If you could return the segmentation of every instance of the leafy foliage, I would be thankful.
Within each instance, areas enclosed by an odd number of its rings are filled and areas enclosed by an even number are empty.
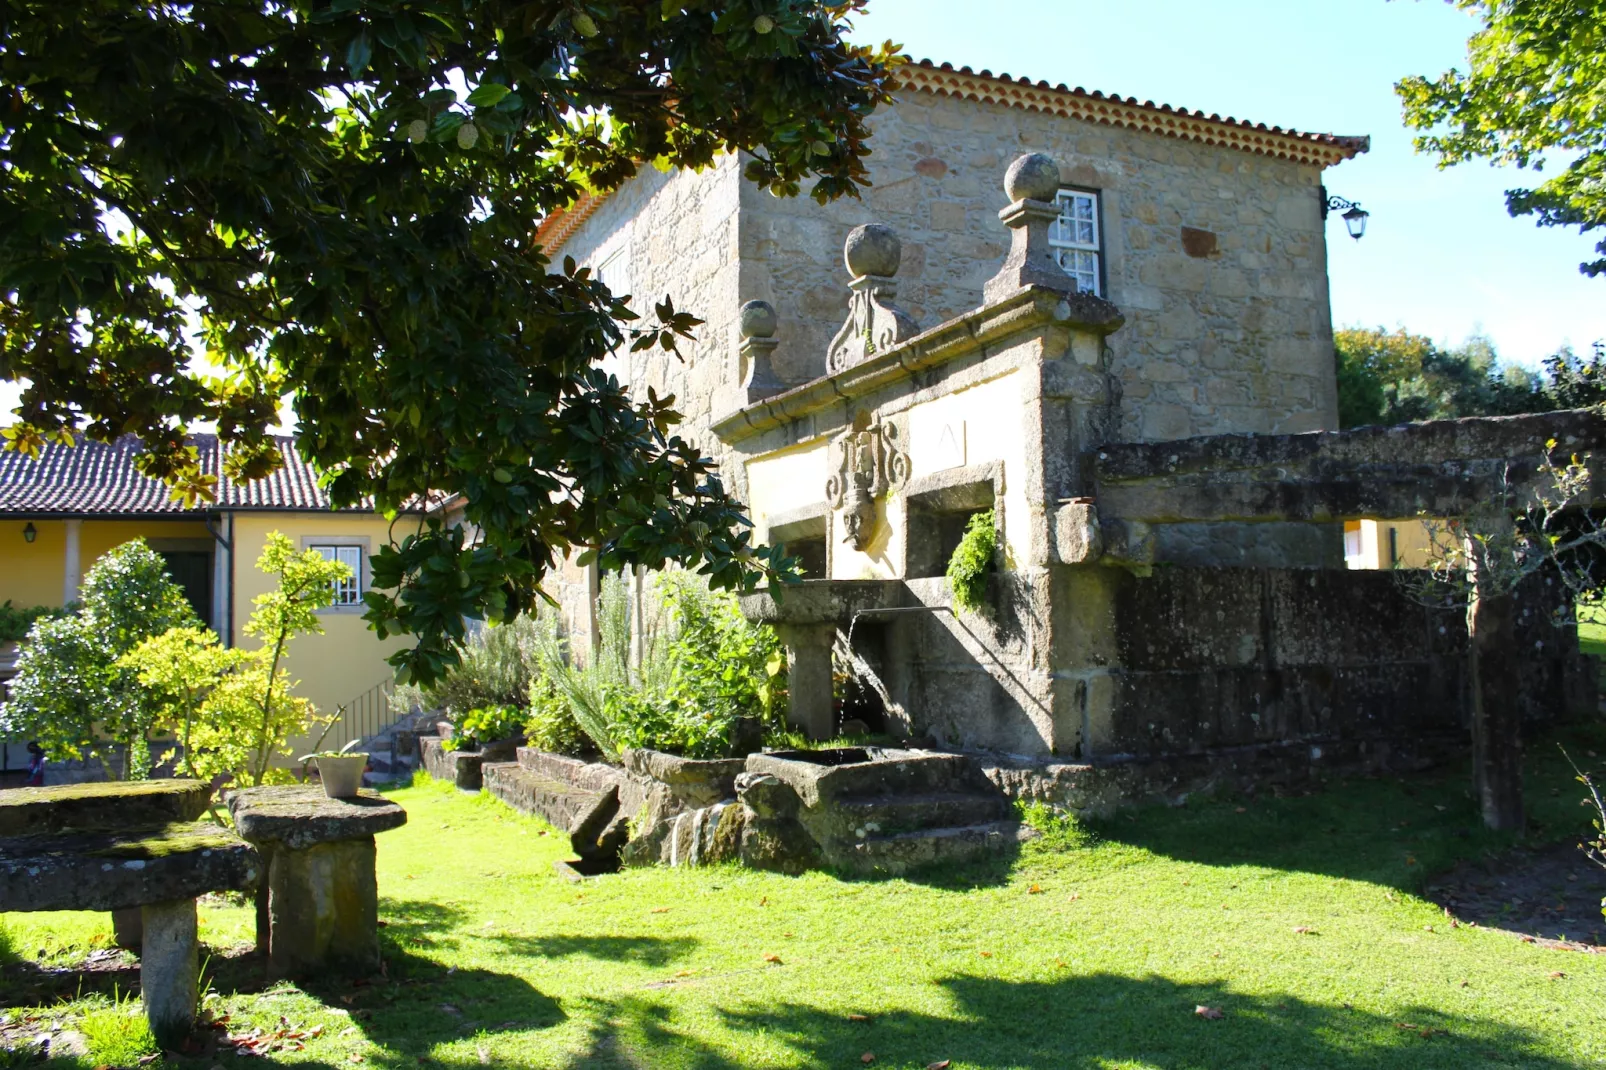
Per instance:
[[[164,561],[138,538],[103,554],[84,576],[79,610],[67,617],[41,617],[32,627],[11,686],[13,696],[0,712],[0,734],[38,740],[47,751],[73,758],[99,757],[110,776],[136,780],[148,776],[151,766],[147,740],[161,717],[163,706],[139,681],[136,671],[120,659],[146,640],[175,627],[199,626],[182,590],[167,577]]]
[[[192,502],[216,493],[184,435],[199,421],[212,421],[228,447],[224,468],[234,478],[261,477],[280,462],[268,432],[284,393],[295,395],[298,449],[324,474],[337,507],[371,501],[386,514],[433,494],[457,495],[476,546],[437,515],[373,558],[367,618],[381,636],[410,632],[419,642],[392,659],[404,675],[428,682],[455,658],[465,618],[508,620],[535,607],[542,578],[573,548],[612,571],[631,563],[699,568],[716,588],[751,585],[785,572],[779,552],[759,547],[708,458],[671,432],[680,421],[673,397],[632,398],[596,364],[622,344],[671,352],[699,321],[663,298],[650,321],[572,261],[556,273],[530,237],[541,220],[587,193],[615,188],[645,163],[696,168],[744,150],[746,176],[764,190],[832,200],[864,185],[868,115],[885,100],[898,55],[848,42],[849,20],[865,0],[595,0],[584,5],[513,0],[245,0],[149,5],[90,0],[75,4],[7,4],[0,45],[0,377],[25,384],[8,444],[31,453],[78,430],[99,441],[134,432],[145,443],[139,465]],[[196,336],[211,366],[192,369]]]
[[[44,617],[61,617],[71,612],[70,608],[39,605],[16,608],[8,598],[0,607],[0,642],[11,641],[19,641],[25,638],[34,622]]]
[[[444,671],[436,681],[420,689],[418,701],[422,707],[442,710],[455,725],[474,708],[504,705],[521,706],[526,702],[532,682],[541,674],[535,647],[546,624],[527,614],[507,624],[475,629],[460,645],[457,663]]]
[[[725,757],[741,740],[742,722],[774,723],[784,696],[784,658],[772,629],[750,624],[741,614],[733,595],[709,590],[698,576],[682,572],[661,574],[655,579],[653,611],[644,619],[635,663],[630,658],[631,631],[625,584],[615,576],[606,577],[601,595],[601,643],[587,666],[574,666],[554,634],[542,648],[542,669],[557,697],[566,703],[575,721],[606,755],[615,755],[624,748],[652,748],[696,758]]]
[[[451,738],[445,741],[446,750],[456,750],[466,746],[473,746],[514,737],[520,733],[526,715],[519,708],[511,705],[492,705],[468,710],[456,724],[456,730]]]
[[[1434,79],[1407,77],[1395,87],[1404,104],[1406,124],[1425,132],[1415,140],[1418,151],[1437,154],[1441,167],[1477,158],[1542,171],[1549,153],[1558,151],[1571,159],[1562,172],[1535,188],[1507,191],[1507,206],[1512,215],[1536,215],[1541,226],[1577,226],[1585,233],[1606,225],[1606,3],[1595,0],[1456,0],[1457,5],[1480,16],[1485,27],[1469,39],[1469,71],[1451,70]],[[1606,239],[1595,246],[1603,257],[1580,265],[1589,276],[1606,272]]]
[[[1380,327],[1372,329],[1352,328],[1335,331],[1336,363],[1340,427],[1347,428],[1433,419],[1508,415],[1587,406],[1606,400],[1606,343],[1597,343],[1587,361],[1566,347],[1545,359],[1543,375],[1500,360],[1488,338],[1474,337],[1456,349],[1442,349],[1429,338],[1400,329],[1390,332]]]
[[[950,558],[946,573],[956,607],[974,612],[985,604],[987,575],[994,569],[998,545],[994,511],[990,509],[972,516],[958,545]]]
[[[529,746],[548,752],[563,754],[579,754],[595,747],[589,736],[583,731],[568,703],[561,697],[549,677],[543,674],[532,682],[529,693],[528,717],[523,728]]]
[[[1591,824],[1595,834],[1590,841],[1580,846],[1591,860],[1606,869],[1606,800],[1591,776],[1580,769],[1563,748],[1562,753],[1572,768],[1577,782],[1583,785],[1587,794],[1583,804],[1592,810]],[[1600,903],[1603,916],[1606,916],[1606,897]]]

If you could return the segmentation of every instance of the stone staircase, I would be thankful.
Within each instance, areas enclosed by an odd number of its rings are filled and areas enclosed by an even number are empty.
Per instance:
[[[792,788],[799,800],[797,820],[819,846],[822,861],[833,868],[861,875],[896,874],[942,865],[956,865],[1007,853],[1033,834],[1015,818],[1009,801],[966,755],[935,752],[868,748],[810,752],[785,752],[751,755],[747,762],[748,776],[770,776]]]
[[[369,753],[369,763],[363,779],[366,786],[374,786],[409,782],[421,763],[420,738],[434,733],[436,723],[440,715],[437,711],[415,711],[401,717],[374,734],[363,739],[355,749]]]

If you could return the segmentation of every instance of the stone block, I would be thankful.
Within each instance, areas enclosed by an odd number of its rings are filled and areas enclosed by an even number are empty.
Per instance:
[[[173,822],[195,822],[205,811],[211,794],[208,785],[190,779],[155,779],[142,781],[121,781],[20,788],[0,792],[0,837],[49,833],[69,829],[84,830],[152,827]]]
[[[333,799],[326,796],[320,787],[299,785],[246,788],[230,793],[228,806],[240,835],[251,842],[259,844],[272,843],[293,850],[301,850],[319,843],[368,837],[406,824],[406,814],[402,807],[374,791],[366,790],[351,798]]]
[[[378,968],[379,960],[375,844],[371,837],[322,843],[303,850],[274,850],[269,866],[269,970],[278,977],[318,976],[331,969],[363,975]]]
[[[191,898],[213,891],[254,889],[261,873],[258,852],[249,843],[211,823],[177,823],[152,829],[80,832],[0,838],[0,902],[7,911],[71,910],[108,911]]]

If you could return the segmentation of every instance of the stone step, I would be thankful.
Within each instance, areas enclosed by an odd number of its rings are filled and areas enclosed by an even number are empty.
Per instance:
[[[1010,816],[1009,802],[1001,795],[948,791],[847,798],[836,803],[838,811],[854,831],[854,838],[960,826],[970,826],[1002,820]]]
[[[852,872],[863,875],[879,874],[892,875],[944,865],[958,865],[986,858],[1005,857],[1022,843],[1036,834],[1017,821],[994,821],[979,824],[927,829],[915,832],[870,836],[855,844],[847,852],[828,852],[837,854],[836,862]]]
[[[602,793],[566,781],[536,773],[514,762],[484,764],[481,771],[486,790],[516,810],[541,817],[557,829],[567,831],[577,816],[595,806]]]
[[[968,756],[941,752],[879,748],[848,748],[836,751],[799,751],[750,754],[745,765],[749,772],[768,773],[794,786],[811,806],[814,799],[833,802],[847,798],[916,793],[987,790],[989,786]]]

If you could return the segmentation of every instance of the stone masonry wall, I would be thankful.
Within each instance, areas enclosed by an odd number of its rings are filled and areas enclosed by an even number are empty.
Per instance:
[[[983,282],[997,270],[1007,248],[1007,233],[996,214],[1007,205],[1000,178],[1011,160],[1024,152],[1044,152],[1059,161],[1064,184],[1102,191],[1106,296],[1125,313],[1128,325],[1110,338],[1112,364],[1124,391],[1119,439],[1156,440],[1228,431],[1277,432],[1336,427],[1336,392],[1318,168],[1235,150],[981,102],[910,92],[873,117],[872,185],[863,200],[821,207],[808,200],[778,200],[744,185],[742,192],[742,296],[775,303],[781,322],[776,362],[781,376],[797,382],[823,373],[823,353],[847,306],[841,240],[853,225],[873,221],[891,226],[904,241],[898,300],[926,328],[980,304]],[[1183,248],[1183,227],[1210,232],[1216,249],[1198,258]]]

